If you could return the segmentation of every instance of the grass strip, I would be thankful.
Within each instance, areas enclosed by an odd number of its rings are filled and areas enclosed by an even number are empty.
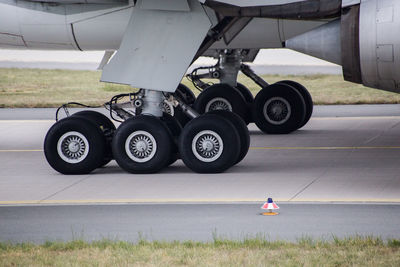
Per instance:
[[[100,105],[107,101],[115,94],[131,92],[137,90],[127,86],[103,83],[99,82],[101,72],[95,71],[57,70],[29,69],[0,68],[0,107],[9,107],[13,108],[22,107],[57,107],[64,103],[72,101],[78,102],[82,102],[89,105]],[[364,87],[364,86],[343,81],[342,75],[317,75],[297,76],[263,75],[262,77],[271,84],[283,80],[293,80],[299,82],[309,89],[315,104],[323,104],[327,105],[336,104],[383,104],[388,103],[395,104],[400,103],[400,95],[393,93],[378,90]],[[261,89],[244,75],[240,75],[238,81],[242,83],[251,90],[254,96]],[[199,93],[185,77],[182,82],[189,87],[197,94]]]
[[[205,243],[189,241],[185,242],[161,242],[157,241],[151,242],[140,240],[136,243],[131,243],[120,241],[102,240],[89,243],[81,240],[77,240],[65,243],[59,242],[47,242],[41,245],[37,245],[25,243],[17,244],[0,243],[0,266],[7,266],[266,266],[364,266],[400,266],[400,241],[396,240],[384,241],[380,238],[368,237],[356,237],[341,239],[335,237],[330,241],[319,241],[308,238],[301,238],[297,242],[269,241],[264,238],[245,239],[241,241],[235,241],[215,238],[213,242]]]

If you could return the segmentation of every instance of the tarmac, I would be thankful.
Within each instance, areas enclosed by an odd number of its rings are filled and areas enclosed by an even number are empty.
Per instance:
[[[305,236],[320,238],[354,235],[374,235],[386,238],[400,238],[399,218],[400,198],[400,105],[363,105],[359,106],[317,106],[310,122],[303,128],[289,135],[265,135],[253,124],[249,125],[251,136],[251,149],[244,160],[224,173],[207,175],[193,173],[179,161],[157,174],[147,175],[135,175],[124,172],[114,161],[88,175],[78,175],[68,176],[57,173],[47,164],[42,151],[44,137],[48,129],[54,122],[54,109],[0,109],[0,216],[0,240],[42,242],[49,239],[72,240],[74,231],[88,232],[84,237],[91,240],[103,237],[114,237],[132,241],[142,232],[151,239],[172,240],[211,240],[213,229],[229,238],[239,238],[248,235],[266,234],[274,239],[280,238],[292,240]],[[281,207],[281,214],[270,220],[259,215],[259,208],[266,197],[272,197]]]
[[[142,239],[150,241],[185,241],[190,240],[204,242],[211,242],[217,239],[242,240],[250,238],[264,238],[268,240],[285,240],[293,242],[298,242],[305,239],[320,240],[344,239],[350,237],[379,237],[385,240],[390,239],[400,239],[400,233],[398,223],[400,219],[400,205],[346,204],[280,204],[280,214],[276,216],[260,216],[260,205],[254,204],[216,204],[154,204],[102,205],[0,207],[0,241],[43,243],[47,241],[68,241],[80,239],[88,241],[107,239],[112,240],[122,240],[130,242],[136,242]]]

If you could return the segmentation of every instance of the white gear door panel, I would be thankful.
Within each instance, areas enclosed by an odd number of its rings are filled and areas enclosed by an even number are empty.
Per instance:
[[[101,81],[115,83],[126,84],[136,87],[161,91],[174,92],[206,35],[211,25],[210,21],[203,8],[197,0],[189,0],[190,11],[171,11],[153,10],[134,8],[131,18],[121,44],[120,48],[116,54],[104,68]]]

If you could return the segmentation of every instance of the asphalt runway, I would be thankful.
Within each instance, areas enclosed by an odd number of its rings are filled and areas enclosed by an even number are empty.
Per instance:
[[[72,239],[71,230],[87,232],[87,239],[106,237],[132,240],[141,232],[151,235],[151,229],[155,229],[154,239],[209,240],[214,227],[220,234],[236,237],[261,233],[274,233],[273,238],[295,239],[305,235],[316,237],[326,237],[332,235],[367,234],[398,238],[400,221],[397,216],[400,205],[400,105],[373,105],[369,106],[340,106],[316,107],[313,117],[304,128],[289,135],[264,135],[253,125],[249,126],[251,133],[251,148],[246,158],[238,165],[221,174],[202,175],[193,173],[180,161],[159,173],[151,175],[136,175],[125,173],[113,162],[89,175],[64,176],[52,170],[45,160],[42,149],[44,137],[48,129],[53,123],[54,109],[30,109],[0,110],[0,206],[0,240],[27,241],[41,242],[46,239]],[[270,220],[259,215],[259,208],[266,197],[272,197],[281,207],[281,214]],[[277,228],[271,232],[268,227],[272,221]],[[142,223],[135,223],[140,216]],[[82,221],[81,228],[75,227]],[[63,223],[62,216],[68,217]],[[305,226],[296,228],[296,224]]]
[[[303,238],[311,238],[317,240],[331,240],[335,237],[342,238],[353,236],[378,236],[384,239],[400,239],[400,205],[314,204],[281,204],[281,214],[274,216],[260,216],[260,204],[154,204],[138,205],[134,204],[124,205],[119,205],[73,206],[0,207],[0,241],[22,242],[27,241],[38,243],[49,241],[82,239],[89,241],[106,239],[136,242],[140,239],[166,241],[180,240],[211,241],[216,237],[221,239],[242,240],[246,238],[260,237],[269,240],[280,240],[297,241]]]

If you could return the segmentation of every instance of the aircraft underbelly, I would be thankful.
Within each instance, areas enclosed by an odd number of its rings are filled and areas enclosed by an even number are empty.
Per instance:
[[[327,23],[327,21],[307,21],[274,19],[254,18],[235,38],[232,42],[227,45],[223,40],[216,42],[211,48],[221,49],[226,48],[251,48],[255,49],[268,48],[277,48],[282,47],[282,43],[286,40],[302,33],[306,32],[323,24]]]
[[[65,5],[55,5],[44,3],[10,0],[0,0],[0,47],[10,48],[43,49],[66,50],[115,50],[119,48],[133,9],[133,5],[98,5],[94,4],[88,5],[75,4]],[[282,46],[282,42],[291,37],[307,31],[324,23],[312,21],[297,21],[257,18],[252,20],[238,36],[228,45],[223,41],[216,42],[211,48],[215,49],[228,48],[277,48]]]

